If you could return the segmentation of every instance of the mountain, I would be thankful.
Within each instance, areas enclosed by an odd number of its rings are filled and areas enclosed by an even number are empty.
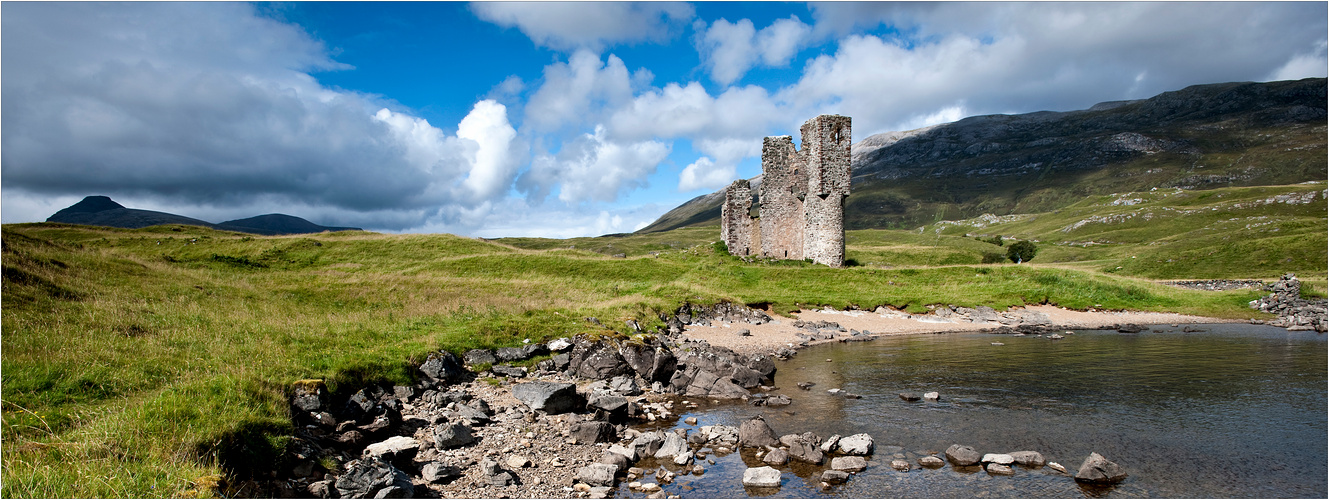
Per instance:
[[[46,220],[51,222],[136,229],[155,225],[174,224],[202,226],[216,229],[264,235],[298,234],[317,233],[325,231],[359,230],[358,228],[320,226],[298,217],[280,214],[271,214],[215,224],[193,218],[162,212],[127,208],[105,196],[88,196],[79,202],[57,212]]]
[[[911,228],[937,221],[967,219],[986,213],[1000,215],[1052,211],[1094,195],[1167,188],[1198,189],[1222,187],[1291,184],[1326,178],[1326,96],[1326,78],[1295,81],[1198,85],[1141,100],[1104,102],[1080,111],[978,116],[917,130],[873,135],[855,143],[851,150],[852,190],[845,208],[846,229]],[[638,232],[664,231],[678,227],[718,224],[723,190],[689,200]]]

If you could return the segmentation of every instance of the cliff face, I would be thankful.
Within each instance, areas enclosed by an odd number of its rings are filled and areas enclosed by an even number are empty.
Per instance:
[[[1002,214],[1050,211],[1091,195],[1162,188],[1202,189],[1209,187],[1288,184],[1326,178],[1326,79],[1309,79],[1297,81],[1201,85],[1162,94],[1146,100],[1106,102],[1081,111],[979,116],[918,130],[873,135],[854,145],[852,152],[853,192],[846,202],[846,225],[849,229],[911,227],[943,219],[962,219],[986,213]],[[722,192],[693,199],[641,231],[652,232],[690,225],[718,224]],[[685,212],[689,217],[670,217]]]

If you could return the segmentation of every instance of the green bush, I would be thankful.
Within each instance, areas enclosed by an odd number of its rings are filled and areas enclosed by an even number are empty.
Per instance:
[[[1000,263],[1006,260],[1006,256],[998,252],[984,252],[982,255],[982,264],[991,264]]]
[[[1037,247],[1032,241],[1019,241],[1008,247],[1006,256],[1009,260],[1018,264],[1023,262],[1032,260],[1037,253]]]

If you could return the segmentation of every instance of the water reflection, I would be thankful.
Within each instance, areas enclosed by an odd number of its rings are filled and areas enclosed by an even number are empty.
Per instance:
[[[1326,343],[1322,335],[1249,325],[1205,325],[1207,331],[1189,333],[1170,328],[1136,334],[1078,331],[1062,340],[974,334],[925,335],[813,347],[779,366],[776,383],[795,403],[779,409],[705,402],[695,413],[698,425],[735,424],[760,413],[777,433],[813,431],[824,437],[868,432],[879,446],[866,471],[825,493],[817,486],[824,466],[786,465],[782,487],[771,491],[746,490],[740,485],[744,467],[764,465],[748,451],[714,459],[703,476],[682,475],[666,490],[688,497],[1172,497],[1326,497],[1326,462]],[[1093,451],[1125,466],[1131,477],[1111,489],[1082,485],[1050,469],[1017,469],[1015,476],[992,476],[976,468],[918,468],[917,457],[940,453],[953,443],[967,444],[984,453],[1035,450],[1073,470]],[[939,391],[941,401],[905,402],[897,393]],[[888,466],[893,458],[908,459],[915,468],[899,473]],[[864,396],[851,400],[826,392],[835,388]],[[810,391],[798,390],[797,382],[814,382]]]

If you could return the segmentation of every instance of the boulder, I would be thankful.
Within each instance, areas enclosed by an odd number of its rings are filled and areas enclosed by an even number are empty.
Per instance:
[[[746,389],[754,388],[762,384],[763,377],[760,373],[746,366],[740,365],[735,365],[732,369],[729,375],[730,380],[737,385]]]
[[[298,412],[313,413],[324,412],[330,408],[329,393],[323,380],[301,380],[293,383],[293,394],[291,403],[292,409]]]
[[[308,484],[307,490],[310,495],[315,498],[334,498],[334,492],[336,492],[334,479],[327,479]]]
[[[525,352],[522,348],[504,347],[496,350],[495,356],[497,357],[499,361],[507,362],[520,361],[528,358]]]
[[[1082,464],[1074,477],[1076,481],[1099,484],[1113,484],[1122,481],[1127,477],[1127,473],[1117,464],[1108,460],[1094,451]]]
[[[764,455],[762,459],[764,463],[777,466],[784,465],[788,463],[790,459],[790,454],[785,450],[781,448],[776,448],[771,450]]]
[[[1009,454],[1014,460],[1018,464],[1031,467],[1043,467],[1047,462],[1041,453],[1034,451],[1017,451]]]
[[[576,385],[571,383],[560,383],[541,381],[515,384],[512,389],[513,396],[533,410],[539,410],[551,414],[565,413],[579,410],[585,408],[585,400],[576,391]]]
[[[458,403],[455,407],[456,409],[448,415],[450,421],[454,421],[458,423],[464,423],[468,425],[481,425],[489,423],[491,419],[489,415],[487,403],[482,400],[476,400],[476,406]],[[478,407],[483,406],[483,409]]]
[[[594,463],[577,470],[576,477],[581,481],[589,485],[596,486],[612,486],[614,483],[614,479],[619,469],[616,465],[601,463]]]
[[[472,349],[463,354],[463,359],[465,364],[469,365],[492,364],[499,362],[494,351],[487,349]]]
[[[670,350],[659,345],[627,343],[620,350],[621,356],[637,375],[647,382],[668,382],[673,375],[677,368],[677,359]]]
[[[613,444],[608,448],[607,452],[614,453],[627,457],[630,462],[636,462],[640,457],[634,447],[617,444]]]
[[[522,352],[522,359],[528,359],[537,356],[545,355],[550,353],[550,349],[544,344],[534,343],[524,345],[520,348]]]
[[[708,442],[737,444],[739,441],[739,429],[733,426],[717,425],[711,426],[702,426],[699,430],[700,433],[705,435]]]
[[[740,446],[751,447],[776,446],[779,442],[776,437],[775,433],[764,420],[758,416],[744,422],[740,425],[738,434]]]
[[[656,452],[660,449],[666,439],[664,433],[660,431],[653,431],[639,435],[633,440],[629,446],[633,448],[639,456],[654,456]]]
[[[779,487],[781,483],[781,475],[780,471],[768,466],[763,467],[749,468],[744,471],[742,482],[743,485],[749,487]]]
[[[861,433],[841,438],[838,443],[838,448],[840,453],[848,455],[869,455],[873,453],[874,445],[872,437],[865,433]]]
[[[599,410],[604,412],[610,416],[611,420],[621,420],[627,418],[629,401],[622,396],[610,393],[601,393],[599,394],[593,394],[587,398],[587,402],[586,406],[588,410]]]
[[[437,462],[431,462],[421,468],[421,475],[424,480],[431,483],[441,484],[450,482],[462,476],[461,470],[456,467],[447,465]]]
[[[528,374],[528,370],[524,367],[515,367],[504,364],[491,366],[490,371],[499,376],[515,378],[525,378]]]
[[[858,472],[867,469],[867,463],[866,459],[860,456],[844,456],[842,457],[834,457],[831,462],[831,469],[836,470],[850,472]]]
[[[564,371],[569,369],[571,357],[569,353],[560,353],[552,356],[550,360],[553,364],[555,371]]]
[[[814,433],[808,432],[801,434],[793,434],[782,436],[779,441],[785,446],[791,459],[816,465],[819,465],[824,462],[824,455],[818,447],[820,439]]]
[[[615,426],[607,422],[599,421],[590,421],[588,422],[578,422],[571,425],[570,432],[570,436],[579,444],[589,444],[607,442],[612,442],[617,438]]]
[[[595,380],[605,380],[620,375],[625,375],[631,372],[632,368],[624,359],[617,348],[607,341],[595,341],[582,337],[578,337],[572,352],[569,367],[575,376]]]
[[[433,431],[434,444],[437,449],[444,450],[470,445],[476,442],[470,427],[459,423],[453,423],[436,426]]]
[[[830,453],[836,449],[841,438],[841,435],[836,434],[827,439],[821,444],[820,449],[823,453]]]
[[[825,483],[832,484],[841,484],[845,482],[850,478],[850,474],[847,472],[832,469],[823,471],[820,477],[820,480]]]
[[[628,469],[632,464],[632,460],[627,456],[611,451],[605,451],[601,456],[597,462],[603,464],[607,464],[614,465],[618,470],[623,471]]]
[[[449,384],[464,379],[469,373],[464,367],[460,359],[455,355],[445,350],[431,355],[419,368],[421,382],[426,388],[430,388]]]
[[[667,432],[662,446],[652,455],[658,459],[665,459],[674,457],[674,456],[688,452],[689,448],[685,438],[674,432]]]
[[[623,375],[615,377],[609,381],[607,385],[610,391],[621,396],[634,396],[639,395],[643,392],[636,382],[635,377]]]
[[[957,444],[954,444],[945,451],[946,458],[955,465],[960,466],[971,466],[979,463],[982,455],[971,447]]]
[[[346,473],[336,479],[335,488],[341,498],[407,498],[412,496],[414,490],[410,476],[388,463],[380,460],[371,458],[353,461],[349,464]]]
[[[364,456],[377,459],[391,463],[400,468],[411,467],[413,459],[420,447],[420,443],[413,438],[402,436],[395,436],[383,441],[368,445],[363,452]]]

